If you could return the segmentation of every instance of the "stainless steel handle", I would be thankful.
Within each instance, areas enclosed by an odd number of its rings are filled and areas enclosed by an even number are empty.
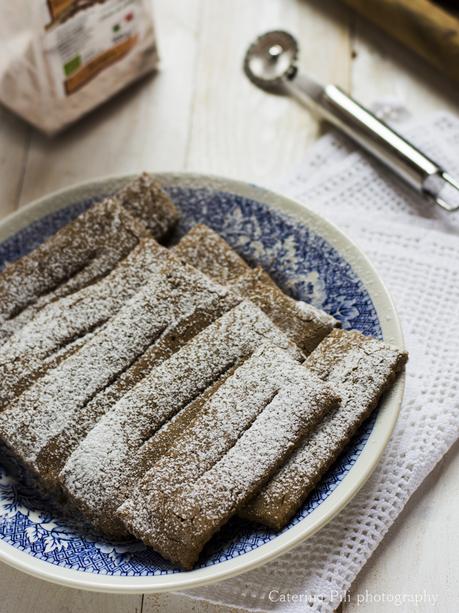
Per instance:
[[[391,168],[404,179],[419,191],[423,191],[424,183],[428,177],[439,172],[438,166],[388,126],[334,85],[327,85],[323,91],[321,104],[328,114],[331,121],[366,149]]]
[[[459,191],[459,185],[438,165],[374,115],[354,100],[339,88],[333,85],[318,87],[308,79],[298,74],[285,85],[289,91],[302,101],[309,105],[313,101],[323,117],[344,132],[392,170],[415,189],[449,212],[459,209],[459,201],[442,197],[446,186]]]

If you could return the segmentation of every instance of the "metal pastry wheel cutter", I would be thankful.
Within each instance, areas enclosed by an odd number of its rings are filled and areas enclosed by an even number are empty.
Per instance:
[[[298,44],[295,38],[286,31],[269,31],[257,38],[247,50],[244,61],[244,72],[255,85],[268,92],[290,95],[317,111],[319,115],[340,129],[361,146],[388,167],[413,188],[431,202],[450,212],[459,210],[459,182],[453,178],[440,166],[338,87],[334,85],[323,85],[306,75],[299,72],[297,67],[298,51]]]

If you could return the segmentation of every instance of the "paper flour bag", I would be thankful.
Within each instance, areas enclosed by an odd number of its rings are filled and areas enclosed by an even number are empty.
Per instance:
[[[0,102],[46,133],[51,134],[65,127],[112,96],[130,83],[157,68],[158,59],[149,0],[16,0],[0,3]]]

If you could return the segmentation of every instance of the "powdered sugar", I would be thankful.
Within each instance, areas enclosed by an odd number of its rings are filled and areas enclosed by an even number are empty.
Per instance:
[[[337,410],[327,416],[317,429],[300,447],[243,512],[244,517],[264,523],[280,529],[294,514],[311,490],[343,449],[353,434],[375,406],[382,392],[386,389],[406,360],[406,354],[376,339],[365,337],[357,332],[334,330],[308,358],[305,365],[335,388],[343,400]]]
[[[331,315],[321,309],[319,309],[311,304],[309,304],[303,301],[297,300],[295,303],[298,309],[302,311],[307,321],[312,321],[325,326],[329,327],[330,330],[338,325],[337,320]]]
[[[103,329],[77,351],[39,380],[0,416],[0,431],[3,437],[26,462],[33,462],[40,450],[50,438],[64,428],[68,419],[93,396],[107,385],[134,360],[169,326],[173,325],[179,317],[190,313],[195,308],[213,300],[223,289],[201,275],[185,267],[172,270],[166,269],[154,278],[132,298],[127,303],[110,321]]]
[[[304,434],[310,430],[338,398],[318,379],[312,376],[306,376],[305,369],[297,367],[298,380],[287,382],[250,427],[222,459],[209,470],[194,484],[188,487],[175,501],[176,516],[180,519],[174,531],[174,538],[182,541],[180,557],[186,563],[192,564],[205,543],[237,510],[283,462],[289,454],[296,446]]]
[[[139,487],[145,486],[149,493],[149,500],[145,508],[153,520],[155,508],[161,508],[165,497],[170,497],[185,484],[195,479],[212,465],[238,438],[251,424],[258,414],[271,400],[283,383],[292,380],[292,369],[299,363],[283,351],[271,346],[263,346],[241,365],[235,371],[228,379],[221,384],[200,408],[194,419],[185,431],[180,432],[180,436],[169,441],[171,447],[162,456],[152,469],[145,474]],[[155,436],[139,452],[145,454],[150,452]],[[195,408],[189,404],[182,412],[186,413]]]
[[[238,304],[239,300],[227,290],[222,290],[220,294],[215,296],[215,300],[195,309],[192,313],[179,318],[174,326],[167,329],[161,335],[142,355],[109,386],[100,392],[67,421],[66,427],[55,436],[50,439],[37,456],[36,462],[41,478],[52,486],[59,480],[58,476],[67,459],[81,441],[102,416],[110,410],[118,400],[144,378],[150,371],[177,351],[214,320],[233,307]]]
[[[333,317],[311,305],[295,301],[281,291],[265,271],[260,268],[252,269],[216,232],[204,225],[195,225],[180,241],[174,251],[180,259],[191,264],[212,278],[230,287],[244,298],[251,300],[260,308],[308,355],[317,345],[338,323]]]
[[[266,273],[260,268],[255,268],[241,276],[231,285],[232,289],[245,298],[250,299],[266,313],[279,328],[308,355],[320,342],[338,323],[333,317],[311,305],[297,302],[282,292]]]
[[[63,481],[68,491],[85,509],[90,516],[110,525],[112,519],[111,515],[127,496],[137,460],[136,452],[144,442],[150,438],[160,426],[180,409],[201,393],[240,358],[248,355],[262,342],[269,341],[287,350],[300,360],[301,354],[261,311],[249,302],[243,302],[201,332],[181,349],[156,368],[118,402],[95,426],[69,459],[62,473]]]
[[[178,220],[178,211],[166,194],[152,177],[144,173],[125,186],[121,191],[97,204],[65,226],[31,253],[6,267],[0,278],[0,341],[21,328],[37,311],[50,302],[80,289],[108,273],[141,239],[152,236],[162,240]],[[148,227],[148,231],[140,220]]]
[[[0,323],[13,318],[28,306],[29,315],[33,315],[37,310],[31,306],[41,297],[41,305],[48,300],[68,294],[86,285],[105,274],[136,245],[141,238],[147,236],[147,230],[112,200],[108,199],[91,208],[58,232],[30,254],[7,266],[0,277]],[[11,321],[4,329],[0,329],[0,339],[5,338],[16,327]],[[24,324],[24,316],[19,323]]]
[[[114,200],[146,226],[156,240],[161,241],[165,239],[177,222],[180,216],[178,211],[172,201],[156,180],[148,173],[144,172],[128,184],[113,196]]]
[[[152,239],[144,239],[114,269],[111,273],[98,282],[70,295],[52,302],[41,310],[32,320],[0,347],[0,375],[4,381],[0,395],[0,405],[11,399],[17,385],[21,380],[34,374],[40,367],[44,359],[74,340],[99,327],[118,311],[129,298],[144,284],[158,274],[166,262],[174,263],[174,258],[167,250],[161,247]]]
[[[323,382],[280,349],[267,345],[258,350],[223,383],[203,406],[187,429],[171,442],[171,446],[144,476],[130,498],[120,509],[121,516],[133,532],[165,555],[186,565],[191,563],[206,540],[235,511],[237,507],[285,456],[296,443],[299,435],[309,428],[337,400]],[[209,522],[211,527],[198,535],[195,524],[196,513],[205,524]],[[198,509],[191,520],[187,512],[196,506]],[[177,559],[177,538],[180,552]]]
[[[215,232],[205,225],[197,224],[185,235],[173,249],[176,255],[183,261],[194,266],[213,279],[225,285],[233,283],[250,269],[249,265]]]

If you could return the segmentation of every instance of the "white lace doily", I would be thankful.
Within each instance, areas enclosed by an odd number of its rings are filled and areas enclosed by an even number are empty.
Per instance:
[[[188,596],[253,610],[331,612],[339,603],[339,594],[344,594],[382,539],[412,494],[459,436],[459,213],[449,215],[427,204],[364,155],[355,151],[347,141],[335,134],[329,134],[316,144],[283,191],[308,205],[341,227],[369,255],[392,294],[400,315],[410,358],[407,370],[406,393],[399,421],[381,462],[370,480],[346,508],[319,533],[290,552],[268,564],[246,574],[215,585],[187,592]],[[398,127],[455,176],[459,176],[459,119],[445,113],[437,113],[420,122]],[[306,595],[301,602],[282,605],[279,601],[271,602],[268,594],[273,592]]]

